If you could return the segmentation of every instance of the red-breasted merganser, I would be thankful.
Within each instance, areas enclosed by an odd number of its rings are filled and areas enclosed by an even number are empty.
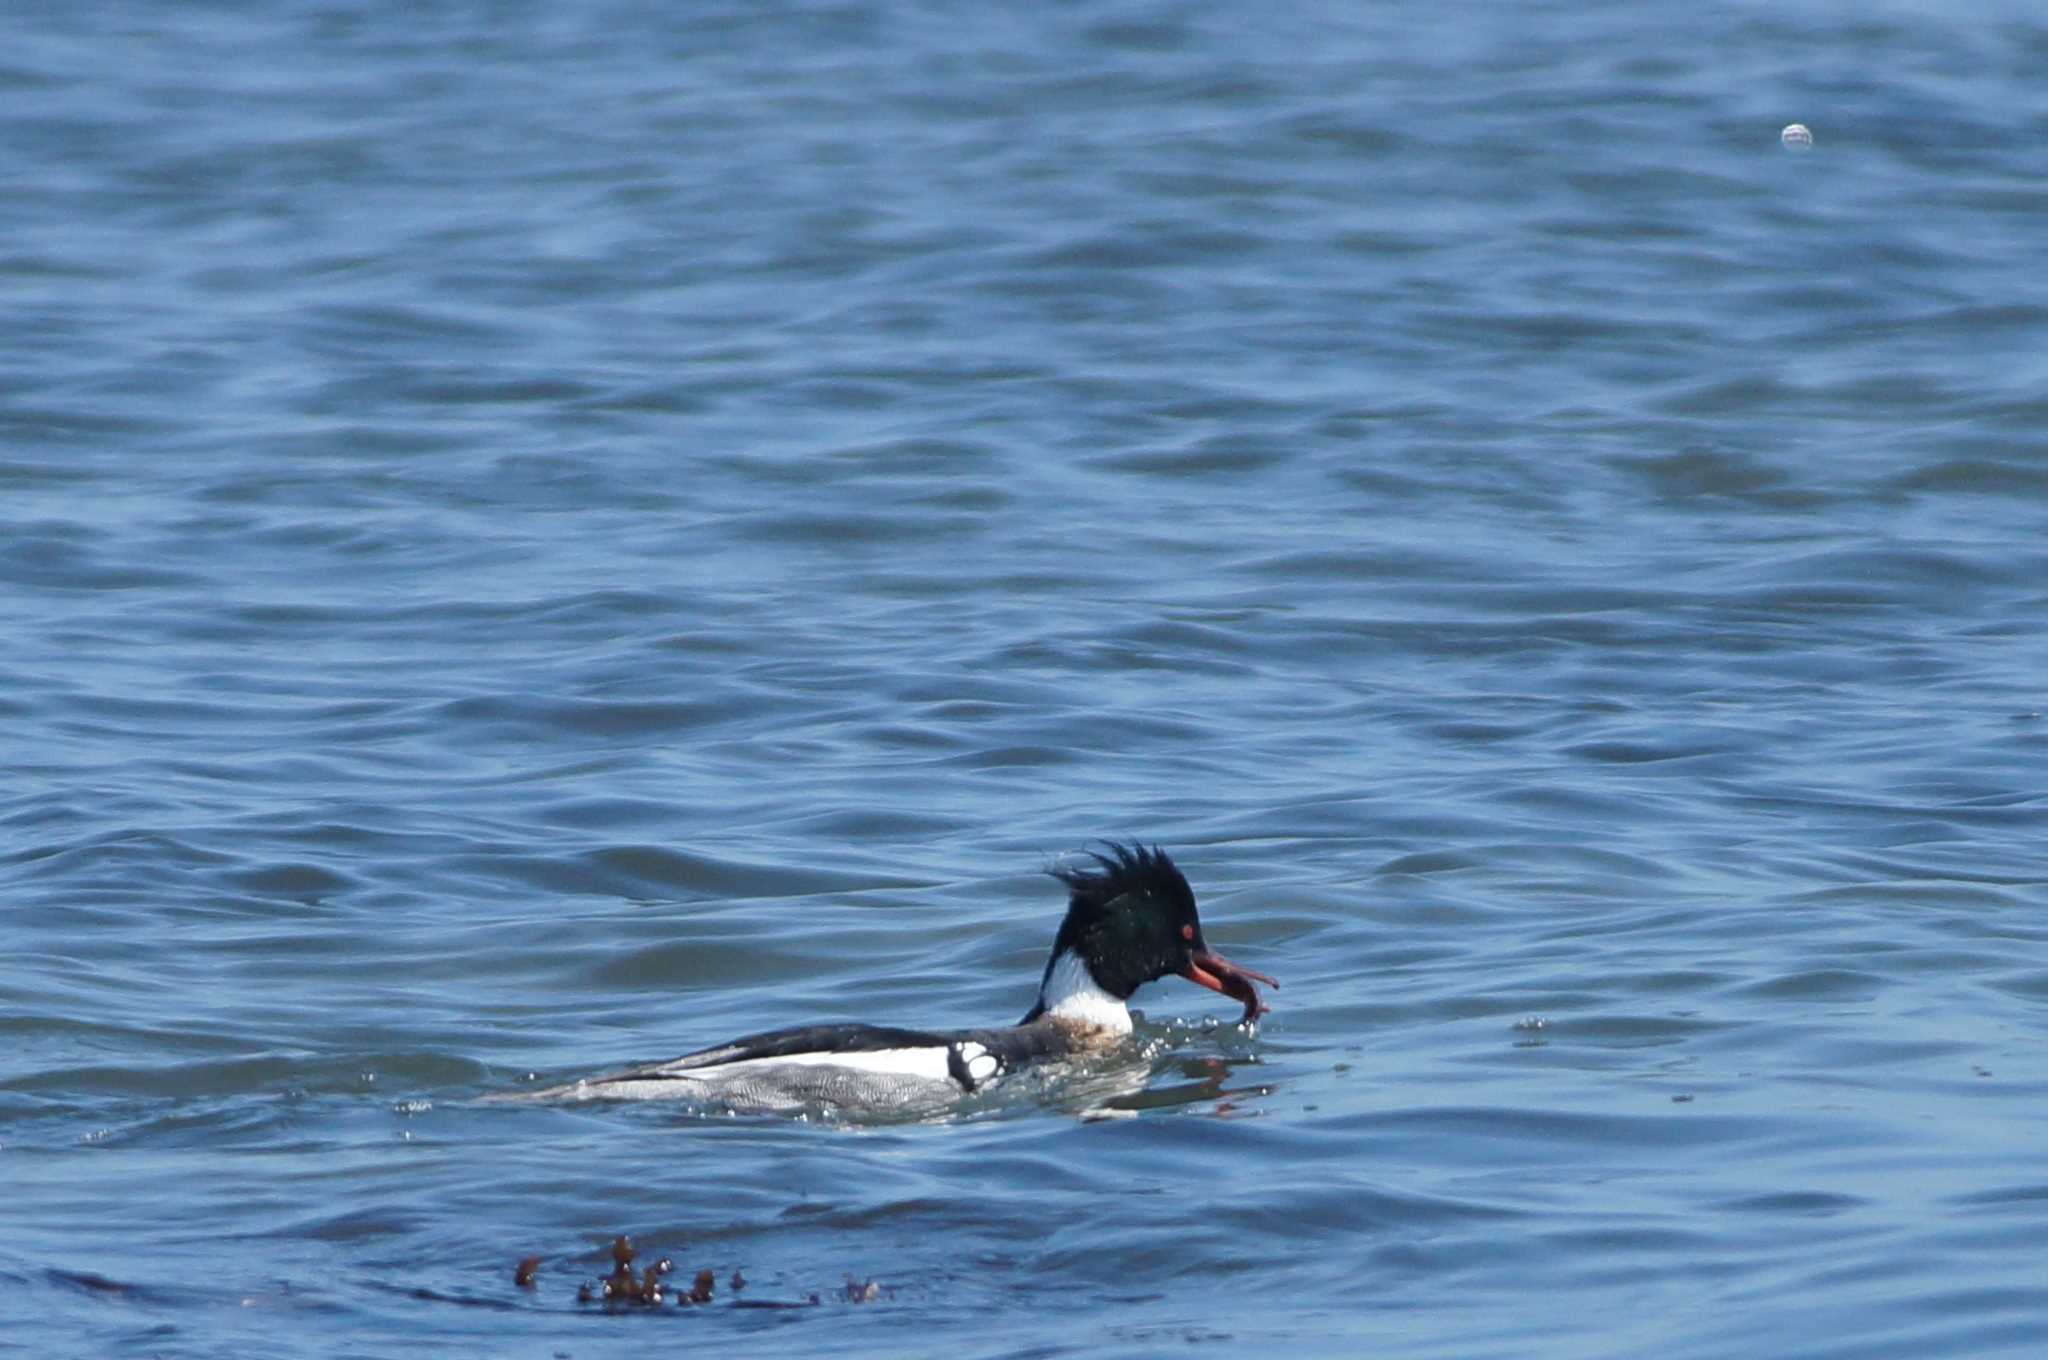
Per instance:
[[[873,1114],[917,1112],[950,1104],[1035,1061],[1110,1048],[1132,1032],[1127,1000],[1139,986],[1172,973],[1242,1002],[1244,1023],[1266,1012],[1253,982],[1278,987],[1272,978],[1232,963],[1211,951],[1204,941],[1193,893],[1182,873],[1160,849],[1106,843],[1107,854],[1088,853],[1094,865],[1064,866],[1048,871],[1069,887],[1070,900],[1042,978],[1036,1003],[1016,1026],[934,1032],[849,1022],[796,1027],[755,1034],[673,1059],[509,1098],[525,1100],[682,1099],[741,1113],[792,1113],[811,1110]]]

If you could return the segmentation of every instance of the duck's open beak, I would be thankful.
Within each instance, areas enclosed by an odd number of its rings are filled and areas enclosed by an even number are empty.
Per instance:
[[[1221,956],[1202,948],[1194,950],[1188,963],[1179,975],[1193,982],[1241,1001],[1245,1008],[1239,1023],[1251,1022],[1270,1009],[1262,1004],[1254,982],[1277,988],[1277,982],[1269,976],[1236,965]]]

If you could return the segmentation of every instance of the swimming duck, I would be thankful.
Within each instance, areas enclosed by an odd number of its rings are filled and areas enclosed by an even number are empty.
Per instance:
[[[528,1100],[681,1099],[742,1113],[793,1113],[816,1109],[858,1114],[886,1114],[933,1108],[975,1093],[1035,1063],[1111,1048],[1133,1031],[1127,1001],[1141,985],[1172,974],[1242,1002],[1243,1024],[1266,1012],[1254,983],[1278,987],[1273,978],[1233,963],[1207,947],[1192,890],[1179,868],[1156,846],[1105,844],[1106,853],[1088,852],[1087,861],[1047,871],[1067,887],[1070,897],[1031,1009],[1011,1026],[941,1031],[848,1022],[789,1027],[753,1034],[662,1062],[589,1078],[513,1098]]]

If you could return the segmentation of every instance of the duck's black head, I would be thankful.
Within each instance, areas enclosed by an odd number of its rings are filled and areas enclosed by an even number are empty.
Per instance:
[[[1165,853],[1156,847],[1104,843],[1108,854],[1090,852],[1091,865],[1064,865],[1048,871],[1070,888],[1069,906],[1055,940],[1046,975],[1049,982],[1061,959],[1069,954],[1082,963],[1099,987],[1118,1002],[1126,1000],[1139,986],[1167,975],[1178,975],[1243,1002],[1247,1021],[1263,1012],[1253,980],[1277,986],[1272,979],[1236,965],[1207,949],[1192,890],[1183,874]],[[1029,1021],[1042,1013],[1045,987],[1041,987],[1041,1006],[1025,1018]]]

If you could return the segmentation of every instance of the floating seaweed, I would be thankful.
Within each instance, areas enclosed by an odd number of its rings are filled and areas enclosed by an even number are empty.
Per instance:
[[[709,1303],[713,1297],[714,1275],[713,1271],[707,1268],[697,1272],[690,1292],[686,1297],[688,1302],[695,1304]]]
[[[673,1268],[671,1259],[663,1258],[649,1265],[636,1275],[632,1265],[638,1254],[627,1236],[622,1234],[615,1238],[610,1250],[614,1268],[611,1274],[600,1281],[597,1296],[607,1303],[630,1303],[656,1307],[665,1301],[666,1295],[661,1284],[662,1278]],[[589,1294],[587,1289],[579,1294],[579,1301],[588,1301]]]
[[[609,1310],[620,1305],[654,1308],[673,1302],[681,1307],[710,1305],[716,1297],[718,1277],[714,1268],[697,1269],[688,1288],[666,1286],[664,1280],[676,1270],[673,1258],[663,1257],[636,1272],[635,1264],[640,1254],[628,1236],[620,1233],[610,1244],[611,1272],[597,1279],[587,1279],[579,1285],[575,1296],[579,1305],[602,1304]],[[749,1284],[741,1269],[733,1268],[727,1281],[730,1307],[753,1309],[789,1309],[821,1306],[822,1298],[816,1291],[795,1300],[750,1299],[737,1297]],[[849,1275],[840,1296],[849,1302],[868,1303],[884,1297],[888,1289],[872,1280],[856,1281]],[[535,1284],[543,1258],[536,1255],[521,1259],[514,1271],[516,1285],[530,1290]]]

